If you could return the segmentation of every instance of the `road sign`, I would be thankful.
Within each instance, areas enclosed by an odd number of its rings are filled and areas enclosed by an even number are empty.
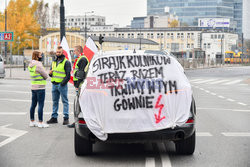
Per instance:
[[[14,37],[14,33],[12,32],[0,32],[0,42],[12,42]]]

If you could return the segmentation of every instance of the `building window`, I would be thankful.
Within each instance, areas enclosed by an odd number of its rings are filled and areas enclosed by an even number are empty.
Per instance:
[[[167,39],[171,38],[170,37],[170,33],[167,33]]]
[[[219,39],[221,39],[221,35],[219,33],[218,38]]]
[[[190,33],[187,33],[187,38],[190,38]]]
[[[150,33],[147,33],[147,37],[149,40],[150,36]]]
[[[131,36],[131,38],[134,38],[134,33],[132,33]]]
[[[205,42],[203,48],[206,49],[206,44]]]
[[[215,38],[214,37],[214,35],[211,35],[211,39]]]
[[[192,42],[191,44],[191,48],[194,48],[194,44]]]
[[[181,38],[180,37],[180,33],[177,33],[177,39]]]
[[[214,37],[214,39],[217,39],[217,34],[215,34]]]
[[[128,33],[128,38],[130,38],[130,33]]]
[[[211,44],[209,43],[208,42],[207,48],[210,49],[211,48]]]
[[[190,48],[190,44],[187,44],[187,48]]]
[[[173,41],[174,37],[174,34],[172,32],[171,34],[171,38]]]
[[[154,35],[155,34],[151,33],[151,39],[154,39]]]

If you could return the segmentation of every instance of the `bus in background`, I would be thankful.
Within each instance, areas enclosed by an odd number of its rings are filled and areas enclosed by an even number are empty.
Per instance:
[[[226,51],[225,54],[225,60],[224,60],[226,64],[232,63],[233,59],[235,56],[235,52],[231,51]]]

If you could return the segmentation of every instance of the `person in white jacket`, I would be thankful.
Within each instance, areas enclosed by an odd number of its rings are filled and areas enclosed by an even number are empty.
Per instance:
[[[38,51],[34,51],[32,55],[32,60],[29,64],[28,68],[30,73],[31,81],[32,101],[30,109],[30,126],[33,127],[37,126],[41,128],[45,128],[49,127],[49,125],[44,123],[43,120],[43,110],[45,98],[45,92],[46,80],[48,77],[48,75],[45,70],[42,63],[43,55],[42,53]],[[37,123],[34,118],[35,109],[37,105],[37,103],[39,104],[38,109],[38,116],[39,122]]]

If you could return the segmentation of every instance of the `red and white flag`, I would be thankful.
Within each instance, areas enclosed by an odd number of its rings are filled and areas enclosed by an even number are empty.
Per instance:
[[[94,55],[98,52],[98,47],[97,49],[96,45],[93,40],[89,37],[87,40],[83,50],[84,55],[86,56],[89,61],[90,62]]]
[[[66,59],[68,59],[70,62],[71,64],[71,59],[70,50],[66,39],[65,36],[64,36],[61,42],[60,46],[62,46],[63,50],[63,54],[65,55]]]
[[[66,39],[65,36],[64,36],[61,42],[60,46],[62,46],[63,50],[63,55],[65,55],[65,58],[71,62],[69,63],[73,62],[71,60],[70,50]],[[70,81],[69,81],[72,85],[73,83],[73,70],[71,67],[71,74]],[[72,65],[71,66],[72,68]]]

